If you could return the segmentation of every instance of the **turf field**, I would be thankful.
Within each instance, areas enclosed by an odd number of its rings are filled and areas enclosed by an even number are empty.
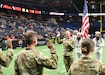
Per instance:
[[[58,68],[55,70],[50,70],[45,68],[44,71],[44,75],[67,75],[63,61],[63,57],[62,56],[63,52],[63,48],[62,44],[55,44],[55,47],[59,58],[58,63]],[[3,71],[3,75],[14,75],[14,59],[16,59],[17,54],[24,48],[16,48],[18,49],[14,49],[14,58],[12,62],[8,68],[3,67],[2,69]],[[46,47],[48,46],[37,46],[36,49],[44,53],[45,55],[50,56],[50,52],[48,48]],[[105,63],[105,48],[104,46],[103,53],[103,63]],[[4,52],[4,55],[7,51],[6,50],[2,52]],[[75,53],[75,49],[74,52],[75,56],[76,54]]]

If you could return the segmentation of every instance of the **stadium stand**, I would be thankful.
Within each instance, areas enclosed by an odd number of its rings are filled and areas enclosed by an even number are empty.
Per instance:
[[[10,39],[13,40],[13,48],[19,47],[19,43],[21,39],[23,42],[24,38],[24,35],[25,31],[29,30],[33,30],[37,32],[38,34],[38,45],[45,44],[46,42],[45,43],[45,38],[52,38],[56,36],[57,32],[64,32],[65,28],[59,25],[55,24],[51,21],[37,21],[33,19],[27,19],[27,17],[23,16],[26,18],[24,19],[19,18],[15,15],[13,15],[4,13],[0,13],[0,18],[1,16],[0,21],[0,38],[2,39],[6,39],[6,40]],[[3,48],[4,50],[4,46],[2,46]],[[22,47],[24,47],[23,44]]]

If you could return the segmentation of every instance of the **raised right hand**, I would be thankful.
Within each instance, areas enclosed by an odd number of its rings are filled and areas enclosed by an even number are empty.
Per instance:
[[[52,42],[47,38],[46,41],[46,45],[47,45],[49,49],[54,48],[54,46]]]
[[[7,40],[7,47],[12,49],[13,48],[12,44],[12,40]]]
[[[60,37],[60,32],[58,32],[57,37]]]

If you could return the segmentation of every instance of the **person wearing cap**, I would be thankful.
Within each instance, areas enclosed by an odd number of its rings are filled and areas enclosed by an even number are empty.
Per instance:
[[[88,35],[88,39],[91,39],[91,35],[89,33]]]
[[[71,32],[67,30],[65,33],[65,37],[62,39],[60,39],[60,33],[58,33],[57,38],[58,43],[63,43],[64,50],[63,53],[63,59],[67,73],[69,69],[74,60],[74,55],[73,50],[75,47],[75,42],[71,35]]]
[[[104,43],[104,41],[102,37],[101,38],[101,33],[98,31],[96,31],[95,34],[95,38],[93,38],[93,40],[95,44],[95,55],[97,60],[101,62],[102,62],[102,54]]]
[[[105,66],[100,62],[95,59],[91,58],[93,57],[94,49],[94,44],[93,40],[89,39],[84,39],[81,44],[81,47],[82,55],[79,60],[78,60],[74,62],[73,63],[70,68],[68,72],[68,75],[105,75]]]
[[[73,35],[74,36],[72,36],[75,41],[77,37],[78,30],[74,30]]]
[[[75,47],[76,51],[76,59],[79,59],[81,55],[81,48],[80,48],[82,40],[82,33],[78,32],[77,35],[77,37],[75,41],[76,45],[76,49]]]
[[[44,67],[48,68],[49,69],[56,69],[58,65],[57,66],[58,57],[56,53],[56,51],[52,42],[48,39],[46,39],[46,43],[49,49],[50,49],[51,57],[49,57],[45,55],[41,52],[40,52],[35,49],[35,45],[37,44],[37,33],[33,31],[28,31],[25,33],[25,37],[27,45],[26,49],[22,51],[18,54],[16,59],[15,61],[15,65],[14,67],[15,71],[15,75],[43,75],[43,71]]]

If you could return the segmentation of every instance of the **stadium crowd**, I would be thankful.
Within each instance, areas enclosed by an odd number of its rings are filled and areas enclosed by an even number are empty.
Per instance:
[[[54,25],[53,23],[47,22],[43,22],[29,21],[24,22],[19,20],[17,21],[14,20],[14,21],[4,19],[0,19],[0,36],[2,37],[6,37],[7,40],[9,36],[11,39],[17,39],[22,38],[25,36],[23,35],[25,31],[29,30],[33,30],[37,32],[38,34],[38,39],[40,39],[44,37],[49,37],[49,36],[51,37],[55,36],[56,33],[60,31],[63,33],[65,29],[62,27],[58,25]],[[5,35],[2,35],[3,34]]]

